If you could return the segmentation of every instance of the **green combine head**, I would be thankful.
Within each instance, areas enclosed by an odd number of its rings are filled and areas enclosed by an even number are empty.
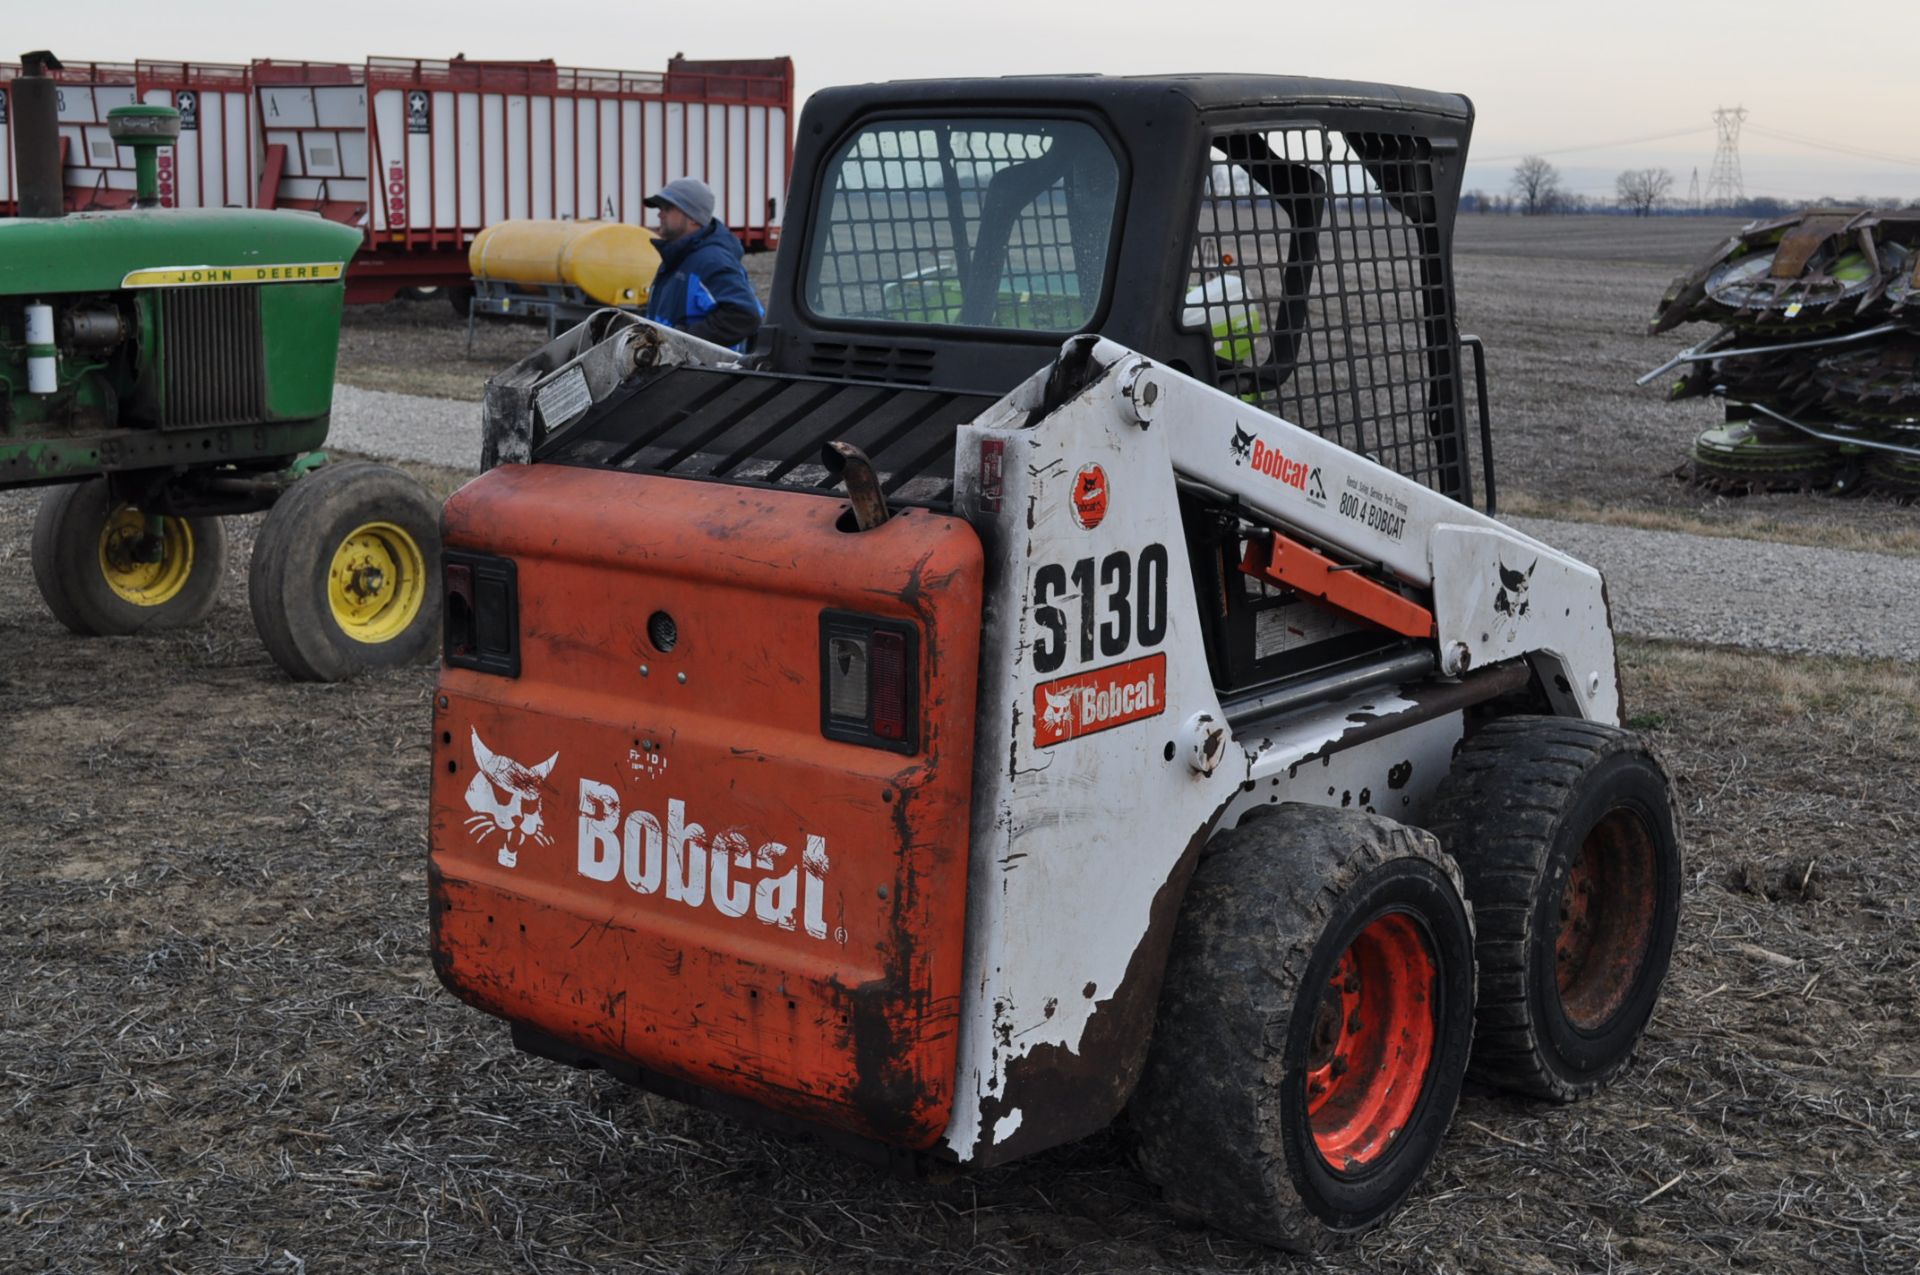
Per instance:
[[[1641,379],[1643,385],[1677,367],[1686,369],[1669,391],[1673,399],[1715,394],[1728,403],[1729,423],[1698,436],[1685,472],[1700,484],[1727,492],[1826,490],[1839,494],[1873,492],[1908,502],[1920,494],[1920,208],[1893,212],[1823,209],[1746,227],[1692,272],[1675,280],[1657,307],[1649,330],[1656,335],[1693,321],[1716,325],[1716,334]]]
[[[1731,495],[1759,491],[1810,491],[1831,487],[1850,459],[1842,446],[1807,437],[1793,428],[1764,422],[1733,422],[1704,431],[1695,439],[1689,475],[1699,485]]]

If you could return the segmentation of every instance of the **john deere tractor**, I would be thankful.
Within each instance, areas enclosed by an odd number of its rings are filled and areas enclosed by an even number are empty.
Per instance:
[[[47,485],[31,535],[34,579],[53,616],[78,635],[133,634],[192,625],[207,616],[222,582],[228,547],[222,517],[270,510],[254,546],[248,591],[255,625],[274,660],[295,679],[329,680],[426,656],[438,641],[438,505],[412,478],[387,466],[329,461],[320,449],[328,429],[346,265],[361,242],[358,231],[299,213],[159,208],[156,154],[179,136],[176,111],[138,104],[109,112],[111,137],[135,156],[136,190],[132,209],[66,214],[57,131],[55,58],[30,53],[12,86],[20,216],[0,222],[0,488]]]

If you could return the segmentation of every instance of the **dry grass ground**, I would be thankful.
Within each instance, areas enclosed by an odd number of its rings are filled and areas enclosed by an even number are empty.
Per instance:
[[[331,688],[287,684],[252,637],[239,576],[252,528],[236,526],[235,575],[208,624],[164,639],[80,641],[40,610],[24,559],[31,498],[0,497],[0,969],[0,1272],[156,1272],[623,1271],[699,1272],[1296,1270],[1547,1275],[1557,1272],[1912,1272],[1920,1263],[1920,876],[1920,675],[1905,667],[1632,645],[1623,654],[1636,719],[1671,759],[1690,838],[1684,931],[1670,987],[1639,1060],[1618,1086],[1587,1104],[1556,1109],[1471,1090],[1433,1173],[1391,1226],[1318,1263],[1293,1263],[1170,1220],[1129,1162],[1123,1130],[1009,1168],[938,1183],[899,1181],[797,1139],[764,1134],[513,1052],[505,1029],[440,990],[428,964],[423,876],[431,671],[410,671]]]

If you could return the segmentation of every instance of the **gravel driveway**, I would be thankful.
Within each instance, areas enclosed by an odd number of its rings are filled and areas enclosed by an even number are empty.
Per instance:
[[[1829,654],[1920,661],[1920,558],[1593,524],[1516,518],[1511,523],[1529,534],[1601,569],[1607,580],[1615,627],[1620,634],[1740,647],[1785,654]]]

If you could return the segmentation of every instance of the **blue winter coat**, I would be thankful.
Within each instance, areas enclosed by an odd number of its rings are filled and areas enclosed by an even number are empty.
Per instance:
[[[764,311],[741,262],[745,253],[737,239],[717,217],[701,231],[671,241],[654,240],[662,259],[650,292],[646,314],[649,319],[723,345],[741,344],[757,330]]]

